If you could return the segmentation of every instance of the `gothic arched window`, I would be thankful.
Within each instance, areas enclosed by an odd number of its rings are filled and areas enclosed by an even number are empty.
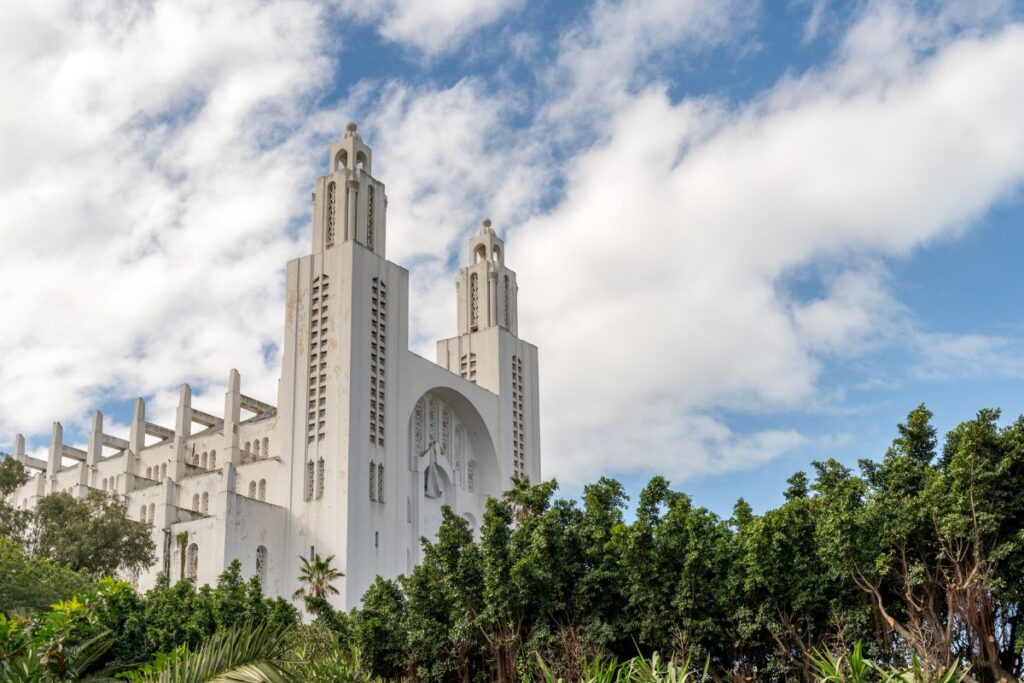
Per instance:
[[[254,480],[249,483],[248,490],[248,496],[251,498],[256,498],[257,492],[257,482]]]
[[[147,467],[145,477],[148,479],[152,479],[152,467]]]
[[[260,545],[256,551],[256,574],[261,588],[265,589],[265,584],[267,561],[267,547]]]
[[[209,492],[203,492],[201,500],[201,511],[204,515],[208,513],[209,505]]]
[[[266,495],[267,483],[266,479],[262,479],[259,481],[258,492],[258,498],[261,502],[266,500]]]
[[[186,578],[196,579],[198,572],[198,547],[196,543],[193,543],[188,546],[186,553]]]

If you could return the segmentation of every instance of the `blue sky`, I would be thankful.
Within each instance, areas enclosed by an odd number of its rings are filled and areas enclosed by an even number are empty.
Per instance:
[[[412,345],[424,355],[455,327],[451,283],[468,237],[486,214],[508,241],[508,262],[520,275],[521,334],[541,347],[543,469],[571,495],[602,474],[620,477],[633,495],[653,473],[663,473],[700,503],[726,516],[740,495],[760,510],[779,503],[786,478],[815,459],[880,457],[905,413],[925,401],[943,432],[981,407],[1000,406],[1008,420],[1024,412],[1024,328],[1020,316],[1024,161],[1024,8],[1020,3],[790,0],[781,2],[440,0],[367,3],[253,0],[76,4],[51,0],[7,4],[0,12],[0,74],[14,106],[0,116],[0,265],[6,274],[0,300],[8,324],[0,338],[0,434],[24,433],[41,450],[55,418],[80,442],[92,408],[104,409],[113,432],[124,428],[132,396],[146,395],[152,416],[171,420],[178,383],[190,382],[201,408],[217,411],[229,367],[240,367],[247,392],[273,402],[279,365],[284,262],[308,251],[308,193],[329,144],[352,118],[375,151],[375,172],[389,187],[389,257],[412,270]]]

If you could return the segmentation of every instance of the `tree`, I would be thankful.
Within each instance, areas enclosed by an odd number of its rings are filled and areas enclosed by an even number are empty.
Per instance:
[[[94,489],[82,501],[63,493],[48,495],[40,500],[34,512],[29,544],[34,554],[85,572],[92,576],[113,575],[120,571],[136,571],[148,568],[155,562],[155,548],[148,524],[128,518],[126,506],[114,496]]]
[[[302,565],[298,579],[301,585],[293,594],[293,599],[298,599],[307,596],[315,598],[325,598],[329,595],[336,595],[340,592],[333,586],[331,582],[345,575],[331,566],[334,559],[334,554],[323,559],[316,553],[312,561],[304,557],[300,557]]]
[[[378,577],[363,597],[361,608],[354,611],[352,627],[354,645],[361,654],[365,663],[375,675],[387,678],[399,678],[405,669],[407,646],[406,633],[408,614],[405,596],[397,582]]]
[[[27,529],[31,513],[26,510],[20,510],[9,503],[13,495],[28,479],[25,469],[19,462],[12,457],[5,456],[0,458],[0,537],[4,537],[21,542]]]
[[[93,581],[84,574],[42,558],[35,558],[26,554],[19,544],[5,538],[0,538],[0,613],[12,614],[44,611],[51,605],[57,602],[68,600],[77,594],[81,594],[93,588]]]

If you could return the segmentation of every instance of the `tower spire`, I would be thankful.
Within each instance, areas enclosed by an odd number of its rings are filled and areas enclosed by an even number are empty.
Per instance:
[[[341,138],[330,146],[327,174],[319,178],[313,193],[313,253],[321,253],[338,244],[355,241],[384,258],[386,230],[385,212],[387,202],[383,184],[372,176],[372,150],[358,133],[358,126],[353,122],[349,122]]]

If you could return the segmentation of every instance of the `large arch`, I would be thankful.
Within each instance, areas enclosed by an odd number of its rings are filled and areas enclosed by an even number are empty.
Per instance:
[[[409,432],[409,455],[415,475],[412,492],[415,502],[415,536],[433,537],[441,523],[443,506],[450,506],[455,513],[479,520],[487,496],[501,495],[500,469],[495,444],[484,418],[470,399],[454,388],[437,385],[421,393],[414,402],[407,421]],[[431,454],[420,455],[433,438],[437,440],[436,457],[437,473],[432,479],[427,472]],[[444,437],[446,409],[448,413],[448,436]],[[470,467],[473,471],[472,479],[466,477]],[[447,449],[442,448],[442,441],[447,441]],[[432,408],[437,413],[431,416]],[[429,426],[432,420],[435,428]]]

